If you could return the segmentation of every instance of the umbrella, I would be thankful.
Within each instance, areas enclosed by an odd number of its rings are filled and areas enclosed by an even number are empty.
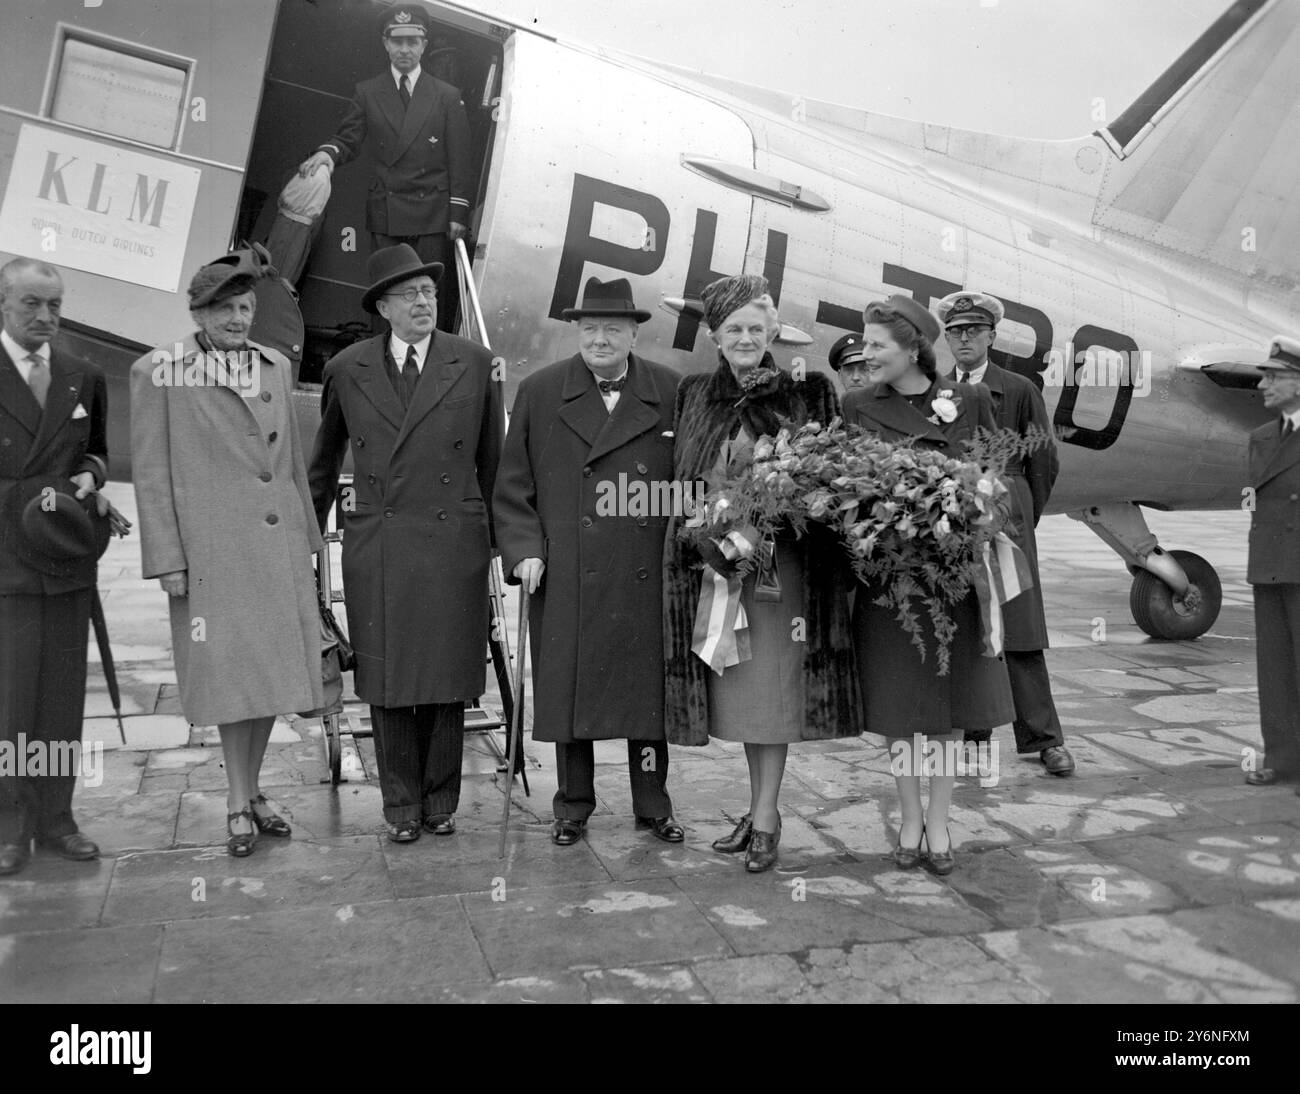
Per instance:
[[[93,591],[91,610],[91,620],[101,658],[102,666],[110,696],[116,716],[122,741],[125,746],[126,742],[121,710],[120,693],[102,602],[97,586]]]

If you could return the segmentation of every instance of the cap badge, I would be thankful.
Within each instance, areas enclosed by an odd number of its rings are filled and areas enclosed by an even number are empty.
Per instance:
[[[973,303],[970,297],[966,296],[961,296],[953,304],[953,310],[960,311],[964,311],[972,309]]]

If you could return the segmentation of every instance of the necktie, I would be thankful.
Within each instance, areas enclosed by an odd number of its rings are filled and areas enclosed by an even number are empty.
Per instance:
[[[626,382],[626,376],[616,380],[601,380],[597,381],[599,390],[603,394],[607,394],[613,392],[620,392],[623,388]]]
[[[404,109],[409,106],[411,98],[408,75],[402,74],[400,81],[399,93],[403,104]]]
[[[1283,419],[1282,430],[1281,436],[1284,441],[1294,432],[1294,423],[1289,417]]]
[[[34,353],[27,356],[30,367],[28,383],[39,405],[44,409],[50,381],[49,367],[40,355]]]
[[[966,371],[958,370],[958,382],[962,383],[966,383],[970,382],[970,373]]]
[[[417,354],[414,346],[408,346],[408,350],[402,370],[405,393],[405,401],[408,406],[413,399],[419,379],[420,373],[417,363]]]

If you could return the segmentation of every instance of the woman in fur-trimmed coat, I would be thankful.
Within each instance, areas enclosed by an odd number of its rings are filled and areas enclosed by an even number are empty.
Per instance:
[[[714,848],[728,853],[748,849],[747,868],[755,873],[775,863],[779,829],[777,802],[788,743],[858,735],[862,729],[847,596],[851,580],[846,554],[835,535],[815,525],[801,538],[779,534],[775,542],[780,601],[754,596],[757,574],[744,578],[742,600],[749,622],[751,658],[716,673],[691,648],[705,565],[697,552],[677,535],[683,519],[675,516],[669,527],[664,556],[665,726],[670,743],[703,746],[712,737],[745,742],[751,782],[751,809],[730,837],[715,842]],[[725,468],[732,447],[812,421],[828,424],[840,408],[831,381],[817,372],[799,380],[776,366],[767,348],[779,325],[764,278],[750,275],[716,281],[704,290],[706,319],[721,354],[714,373],[686,377],[678,388],[674,419],[674,476],[681,483],[707,483]]]

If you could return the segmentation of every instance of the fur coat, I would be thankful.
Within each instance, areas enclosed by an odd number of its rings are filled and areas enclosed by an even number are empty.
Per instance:
[[[816,372],[799,381],[782,369],[775,380],[745,396],[724,359],[713,373],[685,376],[678,389],[674,417],[674,476],[684,484],[706,479],[715,467],[723,442],[736,436],[743,424],[751,436],[774,435],[784,424],[794,428],[811,421],[827,424],[840,412],[832,381]],[[814,524],[800,541],[805,574],[806,653],[803,664],[806,704],[803,738],[809,740],[851,736],[861,733],[861,711],[847,597],[852,580],[847,557],[838,539]],[[703,564],[689,544],[677,537],[683,518],[675,515],[668,528],[664,559],[665,724],[668,740],[677,745],[704,745],[709,742],[708,667],[691,649]],[[763,365],[775,367],[769,356]]]

